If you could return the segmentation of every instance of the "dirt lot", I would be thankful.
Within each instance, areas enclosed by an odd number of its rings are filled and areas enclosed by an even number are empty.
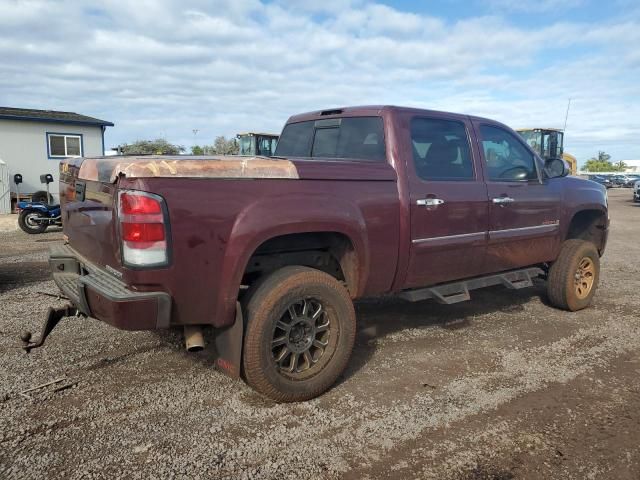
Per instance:
[[[35,292],[57,292],[45,266],[47,246],[62,239],[59,231],[33,237],[17,232],[0,235],[0,478],[372,478],[504,479],[521,478],[640,479],[640,205],[633,205],[629,189],[610,191],[612,227],[595,306],[579,313],[560,312],[545,305],[544,284],[516,292],[498,288],[475,292],[472,301],[447,307],[428,302],[413,304],[391,299],[358,303],[359,334],[350,369],[335,388],[320,398],[303,404],[277,405],[264,400],[239,381],[230,380],[214,370],[208,353],[186,354],[180,333],[123,333],[92,320],[63,320],[46,347],[27,355],[19,349],[18,335],[23,329],[38,331],[46,308],[63,302]],[[61,377],[65,381],[20,396],[20,391]],[[76,385],[57,392],[56,386]]]

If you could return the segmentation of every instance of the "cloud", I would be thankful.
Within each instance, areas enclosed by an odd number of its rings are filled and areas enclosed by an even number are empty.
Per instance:
[[[358,0],[326,0],[322,3],[245,0],[184,1],[172,0],[134,2],[107,0],[92,9],[74,0],[21,2],[0,0],[0,65],[0,105],[72,110],[114,121],[117,127],[107,130],[107,146],[160,135],[180,144],[211,142],[216,135],[251,130],[279,131],[289,114],[341,105],[393,103],[489,116],[513,125],[562,125],[567,99],[573,97],[566,148],[583,160],[600,149],[622,157],[640,157],[636,139],[640,137],[640,85],[640,21],[633,14],[594,23],[564,21],[526,27],[495,11],[491,15],[460,19],[408,12],[383,4]],[[200,130],[195,139],[192,130]]]
[[[585,0],[539,0],[535,1],[511,0],[489,0],[489,4],[493,9],[512,12],[525,12],[529,13],[536,12],[545,12],[562,10],[566,10],[578,7],[585,4]]]

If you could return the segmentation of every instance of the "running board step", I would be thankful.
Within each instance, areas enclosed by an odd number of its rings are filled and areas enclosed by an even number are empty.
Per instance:
[[[503,285],[508,288],[513,289],[518,289],[533,286],[533,278],[544,275],[544,271],[536,267],[529,268],[511,271],[482,277],[478,277],[462,281],[436,285],[436,286],[404,291],[399,294],[400,297],[409,301],[414,302],[429,299],[434,299],[438,302],[444,304],[452,304],[470,300],[470,295],[468,291],[496,285]]]

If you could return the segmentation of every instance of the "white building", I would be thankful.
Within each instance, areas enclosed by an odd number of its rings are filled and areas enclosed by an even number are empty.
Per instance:
[[[627,166],[627,167],[624,172],[631,173],[640,173],[640,160],[624,160],[624,162]]]
[[[104,133],[107,126],[113,126],[113,123],[95,118],[70,112],[0,107],[0,158],[7,164],[10,176],[12,197],[15,199],[16,186],[12,179],[15,174],[22,174],[23,182],[20,186],[20,194],[30,194],[47,189],[40,182],[40,175],[49,173],[53,175],[55,183],[51,185],[51,193],[58,202],[58,175],[60,159],[78,156],[99,156],[104,154]]]

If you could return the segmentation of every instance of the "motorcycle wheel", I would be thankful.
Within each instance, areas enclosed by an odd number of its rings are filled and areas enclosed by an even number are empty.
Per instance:
[[[25,232],[29,234],[37,234],[42,233],[47,229],[47,224],[34,221],[35,219],[40,218],[46,218],[41,213],[31,210],[23,210],[19,216],[18,223],[21,229]]]

